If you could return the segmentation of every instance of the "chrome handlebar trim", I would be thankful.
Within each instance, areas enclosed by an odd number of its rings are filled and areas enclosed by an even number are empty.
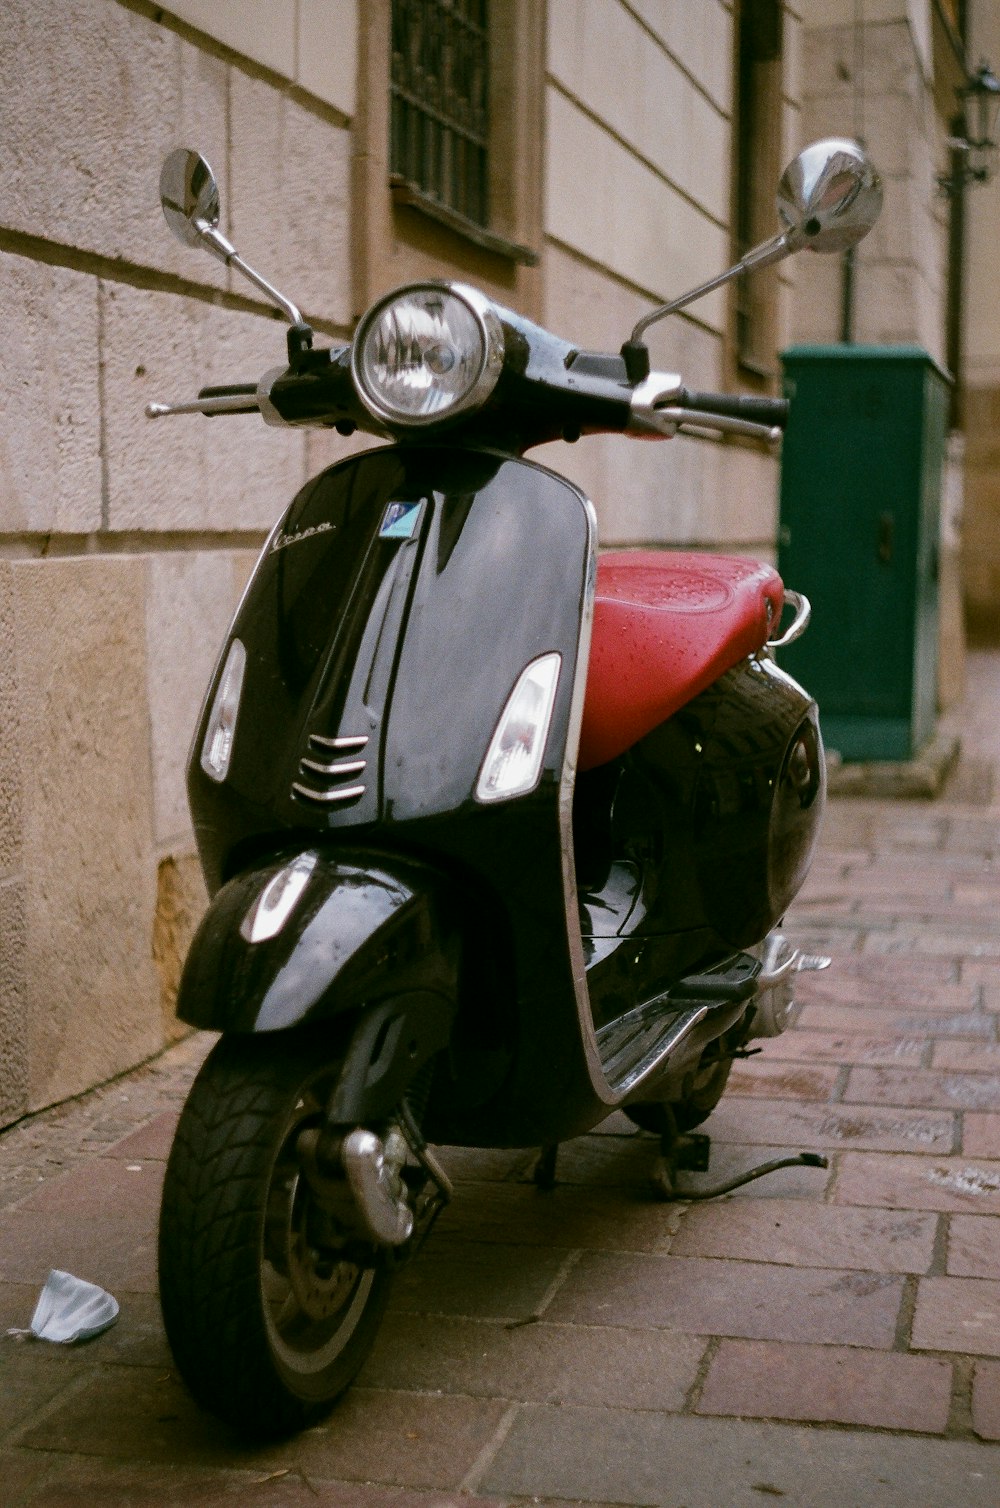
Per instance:
[[[167,416],[197,413],[209,415],[217,415],[230,413],[256,413],[261,410],[258,396],[240,395],[230,395],[211,398],[186,400],[178,403],[165,403],[151,402],[146,405],[144,411],[147,418],[152,419]]]

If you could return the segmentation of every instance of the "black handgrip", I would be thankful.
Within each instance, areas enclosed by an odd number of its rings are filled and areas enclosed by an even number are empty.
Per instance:
[[[684,388],[677,400],[678,406],[707,414],[736,418],[771,427],[784,428],[787,423],[790,405],[788,400],[776,398],[694,392]]]
[[[256,397],[258,389],[256,384],[239,384],[235,385],[209,386],[201,389],[198,393],[198,399],[237,396],[251,396]]]

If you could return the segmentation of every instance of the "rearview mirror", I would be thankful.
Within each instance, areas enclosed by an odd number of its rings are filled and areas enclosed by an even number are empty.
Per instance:
[[[178,240],[188,246],[206,245],[220,254],[205,231],[219,230],[220,204],[218,186],[210,165],[199,153],[181,147],[169,154],[162,165],[159,184],[161,206],[168,227]]]
[[[881,212],[883,196],[880,178],[866,153],[858,144],[850,140],[828,139],[809,145],[788,165],[780,181],[777,196],[778,216],[792,251],[805,247],[822,253],[841,252],[856,244],[871,230]]]
[[[649,375],[649,353],[643,341],[644,332],[653,324],[744,273],[774,264],[805,247],[822,253],[847,251],[865,236],[879,217],[883,198],[881,180],[868,155],[856,141],[831,137],[809,145],[787,166],[778,184],[777,205],[780,233],[750,250],[733,266],[640,319],[622,350],[629,381],[639,382]]]

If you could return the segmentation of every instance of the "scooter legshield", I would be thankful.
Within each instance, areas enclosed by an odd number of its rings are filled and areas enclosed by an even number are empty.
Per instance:
[[[177,1010],[180,1019],[199,1028],[228,1032],[259,1033],[324,1022],[390,997],[415,994],[438,997],[447,1009],[424,1012],[435,1020],[433,1051],[444,1044],[456,994],[458,936],[449,920],[454,911],[444,903],[444,882],[428,866],[388,856],[338,849],[336,856],[313,849],[240,874],[217,892],[193,940],[180,982]],[[305,881],[286,914],[279,904],[270,911],[270,926],[260,921],[262,899],[270,886],[273,898],[294,861]]]

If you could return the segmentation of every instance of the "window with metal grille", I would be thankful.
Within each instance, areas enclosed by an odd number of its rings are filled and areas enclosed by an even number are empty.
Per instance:
[[[466,220],[483,227],[489,224],[488,158],[489,106],[488,0],[392,0],[392,58],[390,96],[390,170],[393,184],[402,185]]]

